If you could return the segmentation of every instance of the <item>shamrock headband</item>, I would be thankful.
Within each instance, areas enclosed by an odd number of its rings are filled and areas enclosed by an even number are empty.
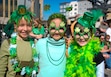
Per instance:
[[[49,16],[48,20],[48,24],[50,24],[51,20],[56,19],[54,18],[59,18],[66,24],[67,21],[65,16],[63,14],[57,13],[52,14],[51,16]]]
[[[24,17],[24,19],[28,21],[29,23],[34,15],[33,13],[28,11],[24,5],[19,5],[17,10],[16,10],[12,13],[10,18],[9,21],[10,22],[14,22],[18,25],[19,20],[23,18],[22,17]]]

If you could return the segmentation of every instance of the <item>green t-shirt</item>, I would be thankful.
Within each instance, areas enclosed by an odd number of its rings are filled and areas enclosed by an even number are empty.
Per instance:
[[[44,33],[44,27],[42,25],[40,29],[36,27],[35,26],[32,30],[33,33],[38,35],[41,34],[43,35]]]

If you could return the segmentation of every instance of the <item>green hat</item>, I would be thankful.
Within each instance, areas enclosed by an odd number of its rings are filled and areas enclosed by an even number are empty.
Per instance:
[[[95,28],[95,24],[100,17],[104,15],[103,14],[101,10],[96,10],[98,9],[94,10],[93,10],[89,12],[85,12],[83,16],[78,18],[77,21],[80,25],[84,27],[93,28],[94,29]]]
[[[83,16],[84,17],[79,17],[77,21],[77,22],[83,26],[84,27],[86,27],[91,28],[93,24],[92,24],[91,20],[92,22],[93,17],[92,13],[88,12],[85,12]]]
[[[18,10],[13,11],[13,12],[10,17],[9,22],[14,22],[18,25],[19,20],[23,18],[22,17],[24,17],[24,19],[28,21],[29,22],[30,22],[32,18],[34,15],[34,14],[26,9],[26,6],[22,5],[19,5],[17,9]]]
[[[19,4],[17,13],[21,15],[25,15],[27,12],[26,7],[24,5],[20,5]]]

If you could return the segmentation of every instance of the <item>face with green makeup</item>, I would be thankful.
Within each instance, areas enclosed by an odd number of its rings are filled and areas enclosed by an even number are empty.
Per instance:
[[[91,36],[91,32],[89,28],[81,26],[80,24],[76,24],[74,28],[74,38],[79,45],[81,46],[85,46],[88,42],[89,41]]]
[[[51,21],[49,25],[49,33],[51,37],[55,40],[59,40],[59,39],[63,38],[65,31],[66,31],[65,24],[60,18],[56,18],[52,20]]]

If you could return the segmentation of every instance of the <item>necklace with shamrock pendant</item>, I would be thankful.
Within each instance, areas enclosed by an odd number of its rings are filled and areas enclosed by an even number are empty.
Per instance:
[[[19,72],[20,72],[21,76],[22,75],[28,74],[26,75],[31,76],[32,74],[32,77],[38,72],[38,67],[37,69],[38,63],[38,55],[35,48],[34,41],[29,38],[31,46],[32,51],[32,55],[34,63],[33,67],[25,66],[26,67],[22,67],[21,68],[20,63],[17,59],[17,47],[16,40],[17,42],[16,38],[17,40],[17,36],[18,35],[14,34],[11,36],[10,43],[10,48],[9,46],[10,56],[11,60],[10,61],[14,70],[16,73]]]

